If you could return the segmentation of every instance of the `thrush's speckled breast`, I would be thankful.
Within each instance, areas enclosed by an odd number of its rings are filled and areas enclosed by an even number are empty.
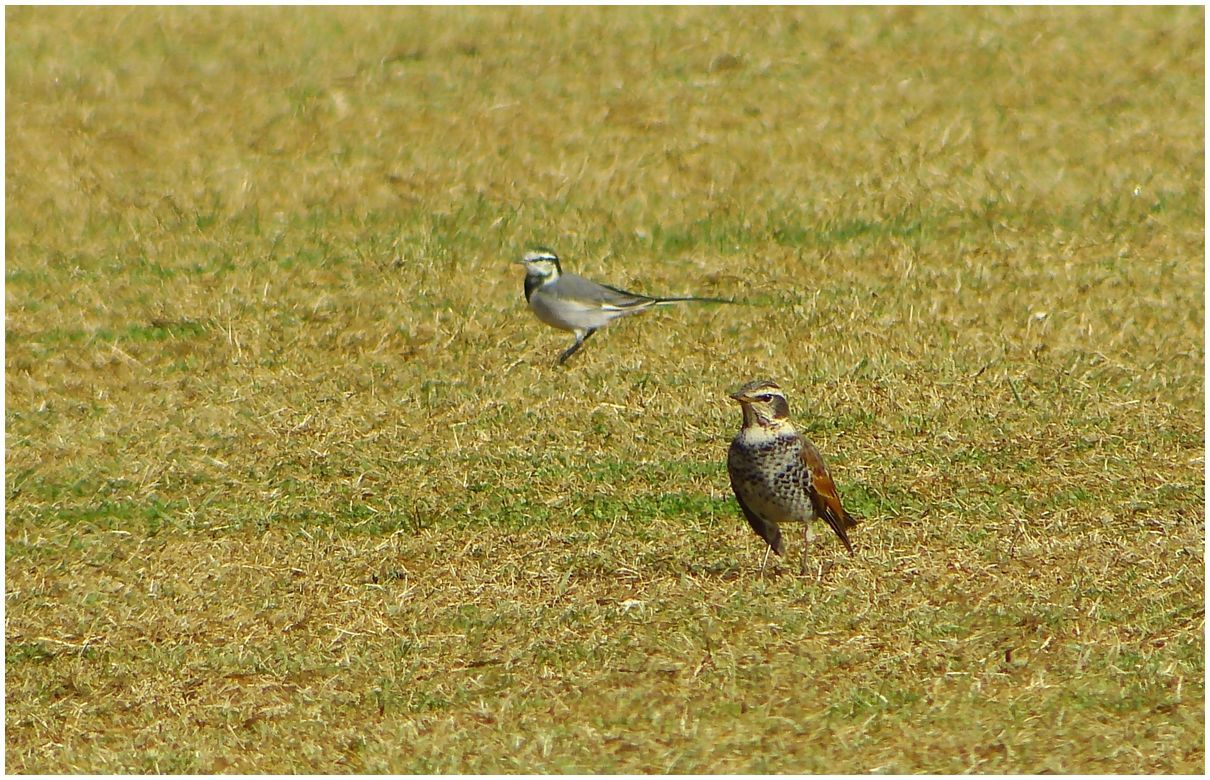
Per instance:
[[[809,496],[810,474],[804,467],[801,456],[802,438],[792,430],[772,431],[759,427],[745,427],[732,441],[728,455],[728,467],[733,489],[739,500],[767,526],[762,535],[778,555],[784,554],[784,542],[775,523],[788,522],[809,522],[815,519],[815,511]]]

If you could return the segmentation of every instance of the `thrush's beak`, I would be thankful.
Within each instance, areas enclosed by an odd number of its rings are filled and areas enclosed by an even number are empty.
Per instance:
[[[740,403],[744,403],[748,400],[747,396],[740,391],[734,391],[736,392],[729,393],[729,397],[736,401]]]

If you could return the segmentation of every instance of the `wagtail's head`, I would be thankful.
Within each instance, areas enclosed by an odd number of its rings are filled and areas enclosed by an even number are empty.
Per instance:
[[[527,277],[534,277],[544,280],[556,279],[561,274],[561,268],[558,256],[551,250],[539,247],[526,252],[521,259],[517,262],[525,266]]]

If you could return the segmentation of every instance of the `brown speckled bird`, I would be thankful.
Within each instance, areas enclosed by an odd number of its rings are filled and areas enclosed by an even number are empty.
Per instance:
[[[802,572],[806,574],[808,550],[812,536],[809,524],[819,516],[833,529],[850,553],[854,551],[846,531],[858,524],[844,509],[834,483],[820,454],[811,442],[798,433],[790,421],[788,404],[782,390],[773,381],[757,380],[748,383],[729,396],[742,406],[743,419],[742,428],[729,446],[728,467],[732,489],[749,524],[779,556],[784,554],[785,544],[778,524],[785,522],[803,523]]]

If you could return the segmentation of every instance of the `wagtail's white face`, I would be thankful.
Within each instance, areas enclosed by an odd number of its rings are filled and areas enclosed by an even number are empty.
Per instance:
[[[767,428],[780,427],[788,422],[789,412],[788,402],[779,386],[774,382],[767,380],[758,380],[747,383],[729,396],[740,404],[743,411],[743,423],[745,427],[755,424]]]
[[[559,259],[555,253],[546,249],[535,249],[525,253],[519,263],[525,265],[527,277],[535,277],[544,280],[557,278],[561,272]]]

